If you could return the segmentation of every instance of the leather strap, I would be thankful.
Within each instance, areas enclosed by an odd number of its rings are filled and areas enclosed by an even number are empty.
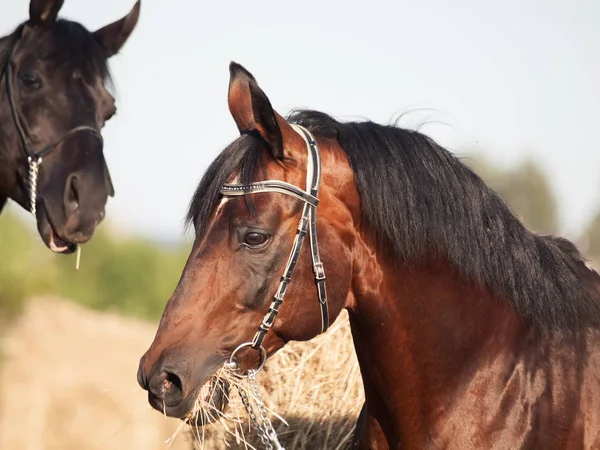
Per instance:
[[[319,253],[316,223],[316,208],[318,204],[318,193],[320,185],[321,171],[320,152],[317,144],[311,133],[303,127],[296,125],[292,125],[295,129],[306,142],[309,154],[307,172],[307,184],[306,191],[288,183],[277,180],[270,180],[252,183],[248,185],[234,184],[227,184],[222,187],[220,193],[225,196],[238,196],[268,192],[282,193],[301,200],[305,202],[290,254],[274,298],[251,343],[252,348],[259,349],[268,331],[272,326],[282,304],[289,284],[298,261],[303,242],[308,232],[309,235],[313,269],[321,313],[321,332],[325,332],[329,326],[329,318],[326,287],[326,277]]]
[[[241,196],[251,194],[270,192],[276,192],[290,195],[306,202],[316,207],[319,202],[318,198],[300,189],[295,186],[285,182],[277,180],[265,180],[267,181],[253,183],[249,185],[233,184],[226,184],[221,189],[221,194],[228,196]]]

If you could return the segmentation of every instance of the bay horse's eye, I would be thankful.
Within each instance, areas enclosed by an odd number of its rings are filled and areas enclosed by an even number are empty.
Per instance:
[[[32,73],[25,73],[19,75],[19,78],[23,86],[28,89],[35,90],[40,88],[42,83],[41,82],[40,78],[36,75]]]
[[[256,248],[264,246],[269,240],[269,236],[266,234],[254,231],[248,231],[244,236],[243,243],[247,246],[251,248]]]

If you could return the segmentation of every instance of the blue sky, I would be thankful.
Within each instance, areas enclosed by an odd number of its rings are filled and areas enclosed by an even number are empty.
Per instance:
[[[108,216],[113,228],[124,233],[140,233],[169,242],[183,237],[183,217],[196,185],[211,160],[238,134],[227,108],[228,62],[235,59],[253,73],[277,110],[284,114],[296,106],[320,109],[342,119],[363,117],[384,123],[410,110],[400,123],[408,128],[430,121],[422,130],[459,155],[480,152],[499,165],[511,165],[526,157],[536,158],[548,173],[559,200],[564,234],[574,237],[600,207],[600,26],[600,2],[593,0],[562,1],[514,0],[487,2],[456,0],[343,2],[306,0],[302,2],[258,1],[201,2],[189,0],[142,0],[141,22],[123,51],[112,60],[119,113],[105,128],[105,152],[116,189],[116,198],[109,200]],[[134,0],[66,0],[61,14],[79,22],[93,30],[124,15],[133,6]],[[0,33],[6,34],[27,17],[28,0],[3,0]]]

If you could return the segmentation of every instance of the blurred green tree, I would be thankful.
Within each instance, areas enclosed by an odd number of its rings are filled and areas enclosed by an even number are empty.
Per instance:
[[[557,203],[549,181],[545,173],[537,163],[530,159],[524,161],[519,165],[513,168],[497,168],[482,156],[465,158],[465,162],[495,191],[502,197],[514,214],[518,216],[528,228],[538,233],[545,234],[554,234],[559,230]]]
[[[21,310],[23,298],[27,296],[53,289],[53,268],[44,265],[44,259],[37,256],[40,250],[45,251],[44,245],[33,240],[31,230],[23,224],[22,220],[12,213],[4,212],[0,218],[0,326]]]
[[[52,294],[71,299],[95,309],[110,310],[148,319],[158,319],[179,278],[189,252],[188,245],[162,246],[139,237],[120,239],[112,237],[105,226],[99,227],[93,239],[82,247],[82,257],[80,270],[75,269],[75,255],[53,255],[45,247],[35,232],[24,225],[22,220],[13,213],[5,212],[0,218],[0,247],[2,258],[0,266],[0,323],[5,322],[21,309],[25,299],[38,294]]]
[[[586,244],[587,252],[586,251],[587,256],[593,258],[597,261],[600,260],[600,210],[587,227],[583,234],[583,240]]]
[[[120,311],[127,314],[150,319],[155,319],[159,317],[180,276],[189,251],[183,244],[173,248],[162,247],[150,241],[137,237],[119,241],[110,238],[107,233],[99,230],[93,239],[82,248],[82,263],[79,271],[74,270],[74,258],[65,258],[57,259],[57,265],[62,269],[58,271],[58,293],[65,297],[78,299],[82,303],[95,309]]]

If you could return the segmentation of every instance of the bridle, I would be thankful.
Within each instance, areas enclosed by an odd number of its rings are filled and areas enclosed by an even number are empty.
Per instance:
[[[6,64],[3,71],[5,78],[5,86],[10,108],[11,114],[19,135],[23,149],[27,157],[29,169],[29,189],[30,211],[35,217],[36,213],[37,183],[39,170],[43,158],[47,155],[67,139],[77,133],[84,131],[91,134],[99,140],[103,146],[103,139],[100,133],[97,129],[87,125],[76,126],[65,133],[59,139],[37,151],[31,148],[31,141],[26,133],[14,100],[12,82],[13,74],[12,61],[18,45],[21,39],[24,25],[18,31],[18,37],[12,45]]]
[[[308,130],[301,126],[292,124],[294,128],[306,143],[309,156],[307,170],[307,188],[303,190],[291,184],[277,180],[270,180],[252,183],[247,185],[237,184],[226,184],[222,186],[220,193],[224,196],[239,196],[269,192],[282,193],[304,201],[304,206],[289,257],[273,300],[252,341],[241,344],[232,353],[228,364],[230,368],[238,368],[234,357],[238,351],[245,347],[250,347],[261,352],[259,367],[252,372],[257,373],[263,366],[266,360],[266,351],[262,345],[265,337],[275,320],[296,266],[306,234],[309,233],[311,255],[321,313],[321,332],[325,332],[329,326],[329,318],[324,268],[320,258],[317,238],[316,219],[316,208],[319,202],[318,197],[321,175],[321,165],[319,148],[313,136]]]
[[[285,450],[279,441],[261,397],[255,376],[263,367],[267,358],[267,353],[262,344],[278,313],[299,258],[303,243],[307,233],[309,234],[311,255],[321,314],[321,332],[325,332],[329,326],[329,316],[325,281],[326,277],[319,253],[316,224],[316,208],[319,202],[318,198],[321,176],[321,165],[319,148],[312,134],[302,126],[291,124],[306,143],[309,156],[307,166],[306,191],[291,184],[278,180],[270,180],[246,184],[224,184],[219,192],[224,196],[229,197],[271,192],[288,195],[303,201],[304,205],[290,254],[277,290],[270,306],[251,342],[243,343],[233,350],[225,367],[238,375],[247,377],[250,389],[253,395],[259,412],[258,417],[249,401],[247,392],[239,385],[238,389],[241,399],[252,423],[256,429],[263,444],[269,449]],[[247,346],[260,352],[260,360],[257,368],[247,370],[245,374],[239,373],[239,366],[235,358],[236,353]]]

